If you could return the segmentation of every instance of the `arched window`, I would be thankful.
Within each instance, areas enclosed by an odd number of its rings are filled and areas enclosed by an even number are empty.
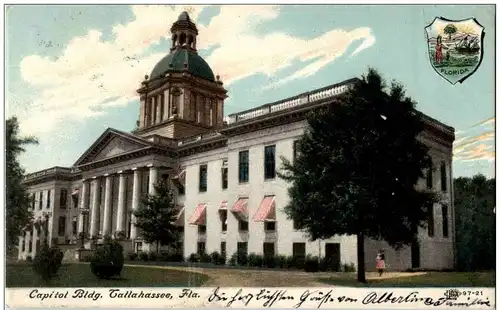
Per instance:
[[[181,46],[185,43],[186,43],[186,35],[185,33],[181,33],[179,42]]]

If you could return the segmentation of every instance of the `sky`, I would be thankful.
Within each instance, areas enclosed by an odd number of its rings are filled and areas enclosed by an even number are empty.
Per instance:
[[[169,29],[182,11],[187,10],[199,29],[197,47],[200,54],[224,83],[229,95],[225,102],[225,115],[268,103],[365,74],[370,66],[377,69],[388,82],[394,80],[403,84],[407,95],[417,102],[419,110],[455,128],[456,138],[454,145],[453,169],[454,177],[481,174],[494,177],[495,78],[494,73],[495,9],[493,5],[259,5],[191,6],[141,5],[11,5],[6,9],[5,82],[6,117],[18,116],[21,134],[37,136],[40,145],[28,147],[20,162],[29,173],[55,166],[71,166],[108,127],[131,132],[138,118],[139,104],[136,91],[145,75],[149,74],[156,63],[169,52],[171,35]],[[431,65],[425,29],[438,16],[453,20],[474,18],[484,27],[483,60],[475,72],[462,83],[451,84],[437,73]]]

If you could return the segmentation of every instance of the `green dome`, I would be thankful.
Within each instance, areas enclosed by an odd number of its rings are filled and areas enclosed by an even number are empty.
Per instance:
[[[185,48],[181,48],[173,51],[159,61],[153,69],[150,76],[151,80],[170,72],[181,72],[186,71],[195,76],[206,79],[211,81],[215,81],[214,74],[210,67],[203,58],[193,51]]]

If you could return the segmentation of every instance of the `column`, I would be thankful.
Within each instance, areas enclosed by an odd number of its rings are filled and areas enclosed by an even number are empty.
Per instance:
[[[126,189],[126,177],[127,177],[125,173],[121,172],[119,172],[119,183],[118,198],[117,221],[117,232],[121,232],[125,233],[126,205],[125,197]]]
[[[99,227],[100,207],[100,199],[99,195],[100,191],[100,179],[97,178],[92,181],[92,186],[91,217],[90,237],[93,237],[98,235],[99,231]]]
[[[85,232],[84,222],[85,215],[83,211],[83,210],[88,209],[89,201],[89,187],[90,183],[86,180],[83,180],[83,182],[81,190],[80,207],[80,211],[78,215],[78,234],[82,233],[80,232]]]
[[[37,245],[38,233],[39,229],[43,229],[42,228],[36,229],[34,226],[32,232],[31,236],[32,248],[32,253],[28,254],[33,256],[31,257],[34,258],[34,256],[39,249],[38,250]],[[26,244],[27,247],[30,245]],[[28,250],[30,249],[28,248],[27,248]]]
[[[112,218],[112,202],[113,200],[112,193],[113,175],[108,175],[106,176],[105,187],[104,212],[103,227],[103,236],[111,236]]]
[[[156,99],[153,95],[150,99],[151,100],[149,105],[150,117],[150,125],[154,125],[156,123],[155,121],[156,113],[156,108],[155,110],[156,104]]]
[[[141,179],[141,172],[138,168],[134,168],[133,184],[132,203],[132,211],[134,211],[138,208],[139,204],[140,197]],[[135,217],[132,212],[131,222],[132,221],[130,236],[132,240],[137,238],[137,226],[136,228],[134,224],[135,222]]]
[[[149,195],[155,195],[156,193],[155,184],[157,183],[158,173],[158,168],[153,166],[149,167]]]
[[[161,95],[157,95],[156,98],[156,103],[155,108],[156,108],[155,112],[156,114],[156,123],[160,123],[162,121],[162,117],[161,112],[163,102],[161,101],[162,97]]]
[[[162,121],[165,120],[167,120],[169,116],[168,106],[169,100],[169,91],[167,88],[164,93],[164,99],[162,105],[163,103],[163,110]]]

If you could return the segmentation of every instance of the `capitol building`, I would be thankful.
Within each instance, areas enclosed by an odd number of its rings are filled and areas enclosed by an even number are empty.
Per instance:
[[[306,130],[306,113],[325,104],[330,104],[356,80],[352,79],[230,115],[224,117],[224,102],[228,95],[223,83],[197,51],[197,28],[185,11],[171,27],[172,45],[168,54],[156,64],[137,90],[140,98],[137,128],[132,133],[109,128],[69,167],[54,167],[27,175],[24,182],[32,198],[32,209],[37,224],[46,221],[47,237],[39,224],[33,226],[19,239],[19,260],[35,255],[45,237],[51,245],[79,247],[78,237],[82,232],[101,241],[104,236],[121,237],[126,251],[155,251],[155,246],[145,243],[135,225],[132,211],[137,208],[143,195],[155,193],[154,184],[161,180],[169,181],[179,210],[177,224],[182,231],[183,256],[187,257],[193,253],[218,251],[228,257],[237,252],[277,255],[309,255],[331,258],[339,263],[357,265],[356,236],[337,236],[326,240],[310,241],[282,211],[288,200],[287,183],[277,176],[281,155],[293,161],[296,142]],[[366,268],[373,268],[376,252],[385,248],[388,268],[401,270],[413,267],[440,269],[454,267],[455,235],[452,172],[452,144],[454,140],[454,129],[424,114],[425,130],[419,138],[429,147],[434,166],[417,186],[431,188],[442,193],[442,198],[429,215],[429,228],[420,228],[418,245],[394,251],[383,241],[365,240]]]

